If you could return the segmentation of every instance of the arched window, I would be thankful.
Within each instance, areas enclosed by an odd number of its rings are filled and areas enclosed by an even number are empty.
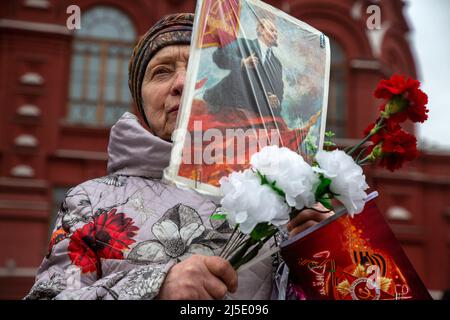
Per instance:
[[[346,98],[346,92],[347,88],[346,81],[346,58],[345,53],[341,46],[337,42],[330,38],[331,54],[330,87],[329,88],[329,98],[327,114],[327,130],[333,131],[336,135],[337,138],[346,138],[347,113],[346,112],[347,107]]]
[[[96,126],[110,126],[126,111],[130,108],[132,101],[127,84],[128,76],[128,62],[131,55],[136,37],[136,33],[133,24],[125,14],[114,8],[105,6],[97,6],[81,14],[81,28],[76,31],[73,46],[69,102],[67,117],[68,123]]]

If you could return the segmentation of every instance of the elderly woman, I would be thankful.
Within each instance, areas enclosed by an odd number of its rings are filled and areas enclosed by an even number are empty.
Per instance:
[[[193,22],[193,14],[177,14],[168,16],[158,22],[145,34],[137,45],[131,58],[129,69],[129,85],[137,106],[148,128],[141,125],[136,117],[127,112],[111,129],[109,147],[108,176],[85,182],[70,190],[61,205],[47,255],[39,268],[35,283],[26,299],[222,299],[226,295],[234,299],[267,299],[271,296],[273,281],[273,268],[271,257],[238,275],[227,261],[217,256],[229,235],[229,228],[225,225],[218,225],[208,219],[217,208],[215,204],[193,191],[179,189],[161,181],[163,169],[168,166],[171,149],[171,135],[175,125],[185,80]],[[312,211],[305,211],[289,224],[289,230],[294,234],[322,220],[325,216]]]

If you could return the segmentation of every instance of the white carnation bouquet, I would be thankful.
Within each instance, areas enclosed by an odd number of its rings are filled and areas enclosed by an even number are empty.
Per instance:
[[[315,164],[311,166],[298,154],[285,147],[268,146],[253,155],[250,162],[251,167],[242,172],[234,172],[220,180],[222,196],[221,204],[224,214],[215,214],[212,219],[227,219],[230,225],[234,226],[234,232],[222,251],[221,256],[229,260],[236,270],[241,266],[255,257],[264,244],[298,214],[308,208],[312,209],[316,203],[320,203],[327,209],[332,210],[331,199],[336,199],[342,203],[351,215],[359,213],[363,210],[368,186],[362,169],[351,157],[341,150],[327,151],[320,150],[315,157]]]

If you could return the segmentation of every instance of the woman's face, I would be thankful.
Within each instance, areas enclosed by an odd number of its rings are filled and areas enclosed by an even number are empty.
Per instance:
[[[189,45],[171,45],[159,50],[153,57],[148,64],[144,77],[141,90],[144,109],[147,118],[151,128],[152,133],[165,140],[170,141],[172,132],[175,128],[176,120],[179,108],[184,85],[187,66],[189,58]]]

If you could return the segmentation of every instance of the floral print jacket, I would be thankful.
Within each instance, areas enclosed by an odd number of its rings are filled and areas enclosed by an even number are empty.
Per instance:
[[[109,146],[108,176],[87,181],[70,190],[60,208],[48,248],[48,252],[38,271],[35,284],[25,299],[155,299],[168,271],[176,263],[194,254],[217,255],[230,234],[230,228],[226,223],[208,219],[218,208],[214,203],[191,190],[183,190],[161,181],[163,169],[168,166],[172,144],[157,138],[144,129],[134,115],[127,113],[112,127]],[[269,258],[239,274],[239,290],[228,298],[234,299],[267,299],[271,297],[274,261]]]

